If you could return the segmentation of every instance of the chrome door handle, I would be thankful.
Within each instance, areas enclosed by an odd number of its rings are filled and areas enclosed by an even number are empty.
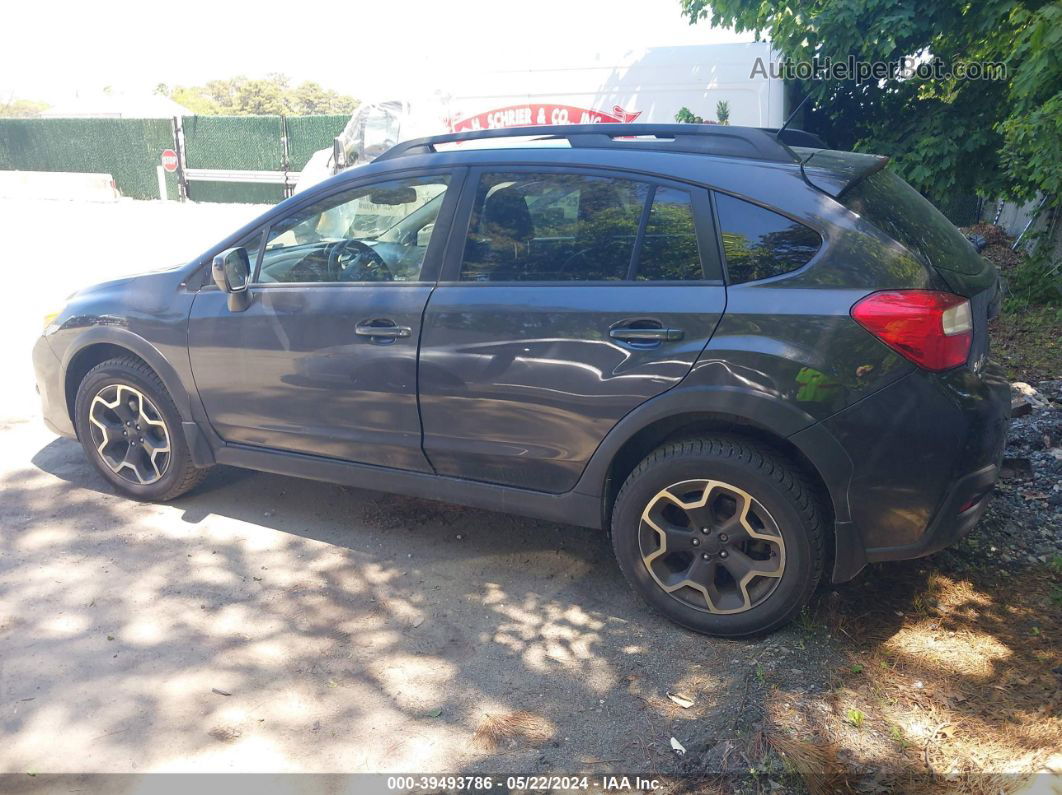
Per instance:
[[[638,328],[622,327],[611,329],[609,333],[611,338],[624,341],[637,342],[672,341],[681,340],[684,336],[683,330],[672,328]]]
[[[355,327],[355,334],[359,336],[375,337],[380,338],[409,338],[412,334],[412,330],[409,326],[383,325],[359,324]]]

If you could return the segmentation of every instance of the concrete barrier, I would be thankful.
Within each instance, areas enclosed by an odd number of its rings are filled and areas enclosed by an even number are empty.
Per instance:
[[[0,198],[22,198],[72,200],[107,202],[118,201],[120,195],[110,174],[92,173],[21,171],[12,171],[0,170]]]

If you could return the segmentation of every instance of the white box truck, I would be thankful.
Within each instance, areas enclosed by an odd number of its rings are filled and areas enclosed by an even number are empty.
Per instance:
[[[768,42],[659,47],[627,52],[619,56],[569,57],[567,62],[503,71],[485,71],[462,76],[450,85],[423,95],[369,102],[358,107],[331,149],[316,152],[301,173],[296,192],[359,162],[366,162],[400,140],[441,133],[500,127],[609,122],[672,123],[681,107],[710,123],[717,122],[716,114],[719,101],[727,103],[731,125],[776,128],[782,126],[788,110],[782,79],[769,76],[773,53]]]

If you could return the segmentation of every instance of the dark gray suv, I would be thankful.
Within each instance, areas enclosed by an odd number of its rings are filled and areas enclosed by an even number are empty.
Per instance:
[[[385,490],[610,530],[620,567],[639,595],[672,620],[700,632],[732,637],[773,630],[797,614],[823,575],[845,582],[869,562],[924,556],[957,539],[979,520],[997,476],[1009,407],[1008,386],[989,362],[986,326],[998,303],[998,274],[941,214],[873,156],[787,146],[765,130],[716,126],[599,125],[471,132],[406,142],[279,205],[190,263],[169,271],[113,281],[79,292],[49,325],[33,352],[48,427],[80,441],[104,479],[135,499],[165,500],[189,490],[217,463]]]

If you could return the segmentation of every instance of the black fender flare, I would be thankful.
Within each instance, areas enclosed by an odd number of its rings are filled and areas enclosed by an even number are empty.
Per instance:
[[[108,325],[97,325],[88,328],[78,335],[76,342],[68,346],[63,354],[60,367],[61,384],[65,386],[71,364],[80,353],[92,346],[102,344],[114,345],[128,350],[149,365],[162,381],[182,418],[182,431],[188,444],[194,463],[198,466],[208,466],[214,463],[213,452],[195,419],[196,413],[193,402],[193,396],[177,371],[157,348],[141,336],[123,327]]]
[[[188,392],[176,371],[159,350],[146,340],[128,329],[106,325],[98,325],[85,329],[78,337],[76,343],[69,346],[64,352],[60,370],[65,385],[70,365],[79,354],[93,345],[108,344],[124,348],[145,361],[158,375],[163,382],[182,415],[186,417],[190,416],[190,402]]]
[[[857,573],[865,562],[862,541],[852,524],[849,503],[849,487],[854,467],[848,452],[822,423],[799,407],[774,395],[741,387],[712,385],[676,388],[646,402],[626,415],[603,439],[573,490],[602,500],[603,514],[608,474],[615,456],[638,432],[661,420],[681,414],[709,414],[766,432],[794,446],[817,471],[826,487],[834,514],[835,546],[834,581],[849,579]]]

